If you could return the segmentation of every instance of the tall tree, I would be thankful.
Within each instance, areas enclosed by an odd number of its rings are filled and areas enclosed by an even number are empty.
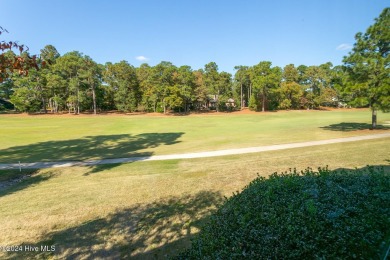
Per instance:
[[[163,112],[166,113],[167,109],[170,104],[171,100],[169,97],[173,90],[175,92],[174,95],[178,94],[176,89],[172,88],[175,84],[174,79],[174,74],[177,69],[171,62],[163,61],[153,67],[150,80],[154,87],[154,91],[156,98],[156,102],[160,104],[163,108]]]
[[[48,69],[45,62],[40,58],[36,58],[36,68],[31,68],[28,74],[24,75],[14,74],[12,78],[13,84],[13,93],[11,97],[11,101],[15,106],[15,108],[21,111],[36,112],[41,109],[47,114],[47,102],[48,98],[47,83],[47,78],[46,78]]]
[[[23,112],[36,112],[41,109],[46,112],[46,90],[45,92],[46,80],[45,76],[42,72],[42,70],[30,69],[28,75],[23,76],[19,75],[15,75],[13,78],[14,84],[14,92],[11,97],[11,101],[15,106],[16,109]]]
[[[331,84],[332,78],[332,63],[328,62],[329,63],[322,64],[318,66],[311,66],[307,67],[302,65],[298,67],[299,75],[299,80],[302,85],[306,87],[305,90],[305,95],[304,99],[307,100],[304,102],[308,108],[316,108],[322,105],[325,106],[331,105],[337,97],[337,93],[336,92]]]
[[[318,97],[320,96],[322,92],[325,87],[326,81],[326,76],[324,71],[321,67],[317,66],[309,66],[305,72],[305,77],[307,81],[306,81],[310,91],[313,97],[313,103],[317,108],[320,104],[319,100],[320,101]]]
[[[299,79],[299,72],[297,68],[293,64],[289,64],[284,67],[282,77],[282,81],[279,89],[278,87],[278,92],[280,96],[280,100],[278,106],[279,108],[284,109],[296,109],[300,108],[302,95],[303,95],[303,87],[298,83]]]
[[[51,65],[52,65],[55,63],[56,59],[60,57],[60,55],[57,50],[53,45],[46,45],[42,50],[41,48],[40,54],[40,58],[47,63]]]
[[[104,73],[104,80],[110,87],[114,94],[114,99],[115,105],[119,111],[126,111],[130,112],[135,111],[140,100],[139,84],[137,79],[136,72],[135,68],[126,61],[122,61],[114,64],[108,63],[106,66]]]
[[[82,86],[80,73],[83,66],[83,58],[81,53],[77,51],[73,51],[65,54],[57,59],[55,64],[53,68],[58,74],[62,76],[66,83],[65,95],[67,99],[65,104],[68,106],[69,114],[73,109],[74,114],[80,114],[80,109],[81,103],[83,100]]]
[[[353,101],[359,100],[360,102],[370,106],[372,113],[372,129],[376,128],[377,122],[376,114],[378,109],[386,112],[390,111],[390,60],[389,56],[390,48],[390,8],[385,8],[382,12],[379,17],[375,19],[375,23],[368,28],[364,34],[360,32],[356,34],[355,38],[356,42],[352,50],[347,57],[344,57],[344,62],[351,80],[354,84],[350,86],[351,90],[356,90]]]
[[[289,83],[294,82],[298,83],[299,81],[299,70],[293,65],[295,64],[289,64],[285,66],[283,70],[283,78],[284,82],[288,82]]]
[[[228,108],[226,106],[228,99],[233,97],[233,92],[232,75],[229,73],[223,71],[219,73],[218,82],[218,91],[220,96],[217,105],[225,110]],[[230,110],[233,107],[229,107]]]
[[[240,88],[239,87],[240,95],[240,107],[244,107],[248,106],[249,100],[249,90],[251,82],[250,79],[249,67],[247,66],[235,66],[234,68],[236,71],[234,78],[237,83],[239,84]]]
[[[190,66],[181,66],[174,75],[175,81],[175,87],[178,88],[181,97],[183,102],[182,107],[184,108],[184,112],[188,112],[189,106],[195,98],[195,76]]]
[[[142,96],[141,101],[141,109],[144,111],[149,111],[147,112],[155,111],[154,103],[152,99],[153,92],[152,88],[153,88],[150,83],[150,75],[152,71],[151,70],[152,68],[146,63],[142,63],[139,68],[136,68],[136,74],[139,84],[140,95]]]
[[[194,71],[193,73],[195,77],[195,85],[194,96],[196,109],[201,110],[201,109],[206,107],[206,105],[208,97],[207,98],[208,93],[207,88],[204,81],[204,71],[201,69]]]
[[[100,83],[101,76],[101,72],[100,68],[97,63],[92,60],[89,56],[84,56],[86,57],[83,57],[84,66],[82,68],[81,75],[80,75],[83,80],[84,83],[88,88],[91,92],[92,95],[93,111],[96,116],[97,112],[96,91]]]
[[[253,86],[256,92],[255,94],[259,95],[261,100],[261,109],[263,113],[266,108],[266,104],[269,100],[268,97],[272,92],[278,86],[281,81],[282,71],[280,67],[271,67],[272,63],[268,61],[263,61],[253,67],[252,74],[252,78]]]
[[[67,95],[66,91],[67,85],[67,81],[60,75],[50,70],[46,76],[46,81],[47,79],[46,85],[48,92],[48,98],[49,96],[48,103],[50,109],[51,109],[52,113],[56,113],[65,108],[66,104]]]
[[[306,72],[306,71],[308,67],[305,65],[300,65],[297,67],[298,73],[298,83],[301,85],[307,85]]]
[[[41,76],[45,78],[44,93],[42,87],[42,92],[41,94],[43,98],[42,99],[43,104],[44,112],[47,113],[47,104],[48,104],[53,113],[58,111],[58,98],[53,98],[52,94],[54,94],[52,90],[58,87],[64,85],[57,81],[53,79],[59,76],[58,75],[54,76],[53,67],[60,55],[56,49],[53,45],[46,45],[40,52],[40,60],[45,66],[40,66],[41,72]]]
[[[209,63],[205,65],[204,72],[204,83],[209,94],[214,95],[216,98],[216,108],[217,112],[219,110],[218,106],[219,100],[220,90],[218,66],[215,62],[209,62]]]
[[[345,68],[345,66],[339,65],[338,66],[334,66],[331,70],[331,79],[330,83],[332,88],[336,91],[337,95],[337,101],[339,104],[344,103],[347,96],[343,91],[343,89],[346,83],[347,79],[347,74]]]

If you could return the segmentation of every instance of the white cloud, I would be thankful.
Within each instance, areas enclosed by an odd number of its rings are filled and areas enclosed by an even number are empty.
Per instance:
[[[348,50],[352,49],[353,46],[349,44],[343,43],[344,44],[339,44],[341,45],[337,46],[336,50]]]
[[[149,58],[142,56],[138,56],[135,58],[139,61],[145,61],[149,60]]]

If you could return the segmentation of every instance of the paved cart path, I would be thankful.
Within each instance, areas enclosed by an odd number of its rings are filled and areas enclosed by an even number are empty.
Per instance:
[[[293,143],[263,146],[243,148],[232,149],[201,152],[164,155],[158,155],[146,157],[134,157],[110,159],[93,160],[83,161],[70,161],[48,162],[20,163],[0,164],[0,170],[9,169],[20,169],[18,168],[27,169],[51,168],[77,166],[90,166],[104,164],[126,163],[140,161],[155,161],[160,160],[183,159],[202,158],[209,157],[255,153],[270,151],[280,150],[313,146],[341,143],[358,141],[385,138],[390,137],[390,133],[382,133],[380,134],[375,134],[342,138],[324,140]],[[388,144],[390,148],[390,143]]]

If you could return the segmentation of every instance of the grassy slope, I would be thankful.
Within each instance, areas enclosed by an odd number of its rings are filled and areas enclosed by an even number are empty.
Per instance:
[[[45,161],[56,160],[80,160],[102,158],[113,158],[131,156],[144,156],[235,148],[335,138],[373,133],[369,131],[360,130],[369,127],[370,114],[368,110],[351,111],[347,110],[338,111],[296,111],[246,115],[224,114],[208,116],[188,116],[155,117],[141,116],[69,116],[59,116],[55,117],[41,116],[22,117],[18,116],[0,116],[0,135],[2,139],[0,143],[0,163]],[[379,113],[378,118],[380,124],[390,121],[390,114]]]
[[[313,167],[329,165],[331,169],[362,167],[366,165],[390,165],[390,138],[375,140],[269,152],[264,153],[201,159],[146,162],[137,162],[129,164],[100,166],[89,168],[71,168],[42,170],[27,181],[0,193],[0,204],[3,208],[0,212],[0,245],[25,243],[36,245],[56,244],[59,255],[71,257],[134,256],[141,258],[174,254],[188,244],[191,235],[198,230],[199,224],[213,207],[221,202],[224,195],[228,196],[233,192],[241,189],[258,174],[267,175],[275,171],[284,171],[291,167],[303,168],[309,166]],[[20,254],[11,254],[10,257],[20,258]]]

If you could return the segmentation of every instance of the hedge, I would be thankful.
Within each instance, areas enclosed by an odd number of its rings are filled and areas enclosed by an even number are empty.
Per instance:
[[[192,247],[179,255],[177,259],[239,259],[243,258],[258,259],[310,259],[317,258],[335,259],[339,258],[344,259],[356,258],[361,259],[383,259],[388,252],[390,237],[390,174],[382,167],[366,167],[362,169],[330,171],[327,167],[315,171],[309,168],[304,171],[291,170],[280,174],[275,173],[268,178],[258,177],[245,187],[242,192],[235,193],[211,216],[207,225],[203,227],[199,234],[192,242]]]

